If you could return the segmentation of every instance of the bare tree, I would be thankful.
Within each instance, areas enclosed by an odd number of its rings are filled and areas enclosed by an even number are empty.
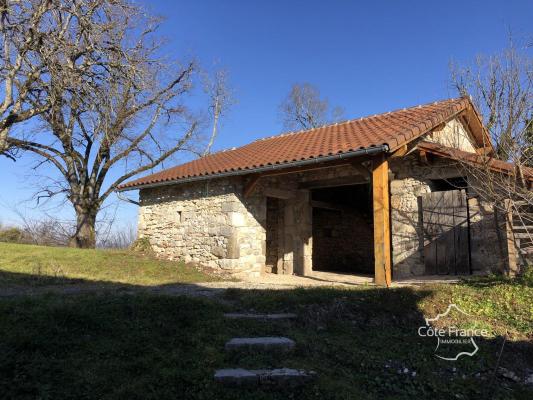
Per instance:
[[[137,229],[133,226],[129,225],[118,229],[116,227],[113,229],[108,231],[103,237],[98,239],[97,247],[101,248],[112,249],[123,249],[130,248],[137,238]]]
[[[35,3],[0,0],[0,32],[1,36],[0,47],[2,55],[0,59],[0,80],[3,87],[2,93],[3,98],[0,104],[0,154],[6,154],[8,133],[12,125],[29,119],[43,111],[47,108],[47,104],[44,100],[41,92],[35,88],[36,82],[41,79],[41,75],[45,73],[45,69],[37,54],[39,43],[44,39],[41,31],[34,29],[42,24],[46,14],[50,11],[51,4],[47,2]]]
[[[510,40],[510,46],[500,54],[489,56],[478,56],[473,65],[465,67],[452,66],[452,84],[461,96],[470,96],[483,117],[484,123],[489,132],[495,148],[495,154],[480,154],[463,161],[462,164],[470,178],[469,183],[481,199],[493,206],[496,211],[504,214],[509,225],[520,231],[519,236],[526,239],[533,246],[533,194],[531,187],[533,175],[533,128],[533,60],[530,50],[526,46],[519,48]],[[512,169],[502,170],[496,159],[507,161],[513,165]],[[533,247],[527,250],[533,251]]]
[[[452,64],[452,84],[459,94],[465,96],[470,96],[483,116],[485,125],[490,133],[498,157],[503,160],[512,160],[533,143],[527,135],[529,123],[533,117],[533,59],[527,47],[517,48],[511,40],[509,47],[501,53],[490,56],[477,56],[473,65],[462,67]]]
[[[220,70],[215,72],[213,79],[211,79],[208,74],[204,74],[204,90],[209,99],[209,108],[213,122],[211,136],[203,154],[204,156],[210,153],[210,152],[218,133],[218,127],[220,118],[224,116],[235,101],[233,94],[228,84],[228,74],[226,70]]]
[[[122,50],[116,34],[125,18],[114,19],[120,14],[128,15],[130,10],[135,15],[135,8],[125,0],[0,0],[0,50],[2,54],[0,61],[0,82],[3,87],[0,100],[0,154],[14,158],[13,147],[8,148],[8,135],[15,124],[26,121],[48,110],[59,88],[73,97],[87,98],[101,79],[109,75],[109,68],[119,68],[112,63],[117,60],[116,54]]]
[[[59,176],[54,185],[46,187],[40,196],[47,197],[64,194],[76,212],[76,229],[70,241],[72,247],[94,247],[96,243],[95,230],[96,217],[104,202],[122,182],[142,172],[156,167],[177,152],[187,150],[197,135],[198,122],[183,100],[190,91],[196,67],[194,61],[181,64],[158,57],[160,44],[154,35],[159,22],[146,16],[143,10],[121,0],[73,1],[70,8],[55,7],[51,15],[56,23],[69,24],[63,39],[64,53],[56,53],[53,48],[40,51],[46,54],[50,84],[46,86],[49,106],[39,115],[44,127],[39,131],[28,135],[26,131],[14,130],[6,140],[10,150],[31,152],[40,159],[38,167],[45,164],[53,167]],[[95,43],[105,43],[97,60],[77,56]],[[96,73],[92,78],[75,73],[77,64],[96,63]],[[72,71],[54,66],[72,64]]]
[[[64,246],[68,244],[69,239],[73,232],[74,228],[70,222],[64,222],[50,216],[46,216],[45,218],[36,219],[24,217],[21,217],[23,237],[23,242],[40,245],[53,246]]]
[[[308,82],[301,84],[294,84],[285,100],[280,104],[280,113],[284,129],[291,130],[305,130],[315,128],[322,125],[335,122],[341,119],[343,114],[343,109],[339,107],[331,109],[328,100],[321,98],[319,90]]]

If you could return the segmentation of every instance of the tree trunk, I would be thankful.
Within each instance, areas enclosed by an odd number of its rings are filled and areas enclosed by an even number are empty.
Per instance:
[[[1,129],[0,130],[0,155],[6,151],[7,150],[7,146],[8,128],[6,127]]]
[[[76,232],[71,238],[69,242],[69,247],[82,248],[95,248],[96,242],[95,230],[96,214],[86,210],[76,210],[77,216],[77,221]]]

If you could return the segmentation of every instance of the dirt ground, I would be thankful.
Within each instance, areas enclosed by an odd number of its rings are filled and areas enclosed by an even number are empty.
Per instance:
[[[0,288],[0,297],[9,297],[23,295],[38,295],[46,293],[77,294],[99,291],[113,291],[127,294],[139,291],[157,294],[178,295],[189,295],[195,297],[211,297],[218,296],[227,289],[285,290],[301,287],[349,287],[365,285],[370,286],[374,285],[372,276],[367,276],[321,272],[313,272],[312,276],[305,276],[267,274],[261,277],[244,281],[226,281],[202,282],[191,284],[173,284],[153,286],[126,285],[95,282],[74,283],[65,285],[27,286],[16,286]],[[415,279],[406,279],[393,282],[393,286],[408,286],[447,282],[451,283],[460,281],[455,277],[428,276]]]

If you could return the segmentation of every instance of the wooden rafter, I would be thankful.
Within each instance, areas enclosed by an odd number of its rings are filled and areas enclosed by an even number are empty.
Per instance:
[[[263,192],[264,196],[285,200],[290,199],[295,197],[296,193],[297,192],[293,190],[289,190],[274,188],[265,188]]]
[[[351,165],[355,168],[357,164],[356,164],[351,160],[341,159],[337,161],[332,161],[324,162],[298,167],[292,167],[263,172],[249,175],[245,182],[243,193],[245,198],[246,198],[252,195],[259,179],[265,177],[279,176],[284,175],[326,169],[335,167]],[[370,177],[370,171],[367,171],[363,166],[358,165],[357,169],[365,176]],[[362,155],[357,158],[359,163],[372,159],[367,155]],[[358,183],[365,183],[364,180]]]
[[[332,203],[331,202],[319,201],[312,200],[311,202],[310,200],[310,206],[314,208],[324,209],[328,210],[339,211],[350,211],[354,210],[354,208],[349,206]]]
[[[463,124],[472,135],[475,139],[478,145],[482,147],[490,149],[486,154],[491,154],[495,151],[491,141],[489,133],[483,124],[480,116],[472,105],[469,105],[469,107],[461,113],[459,118]]]
[[[481,147],[483,148],[478,148],[476,149],[476,153],[482,155],[490,155],[488,154],[492,153],[492,149],[488,147]]]
[[[369,183],[370,177],[356,176],[348,176],[346,177],[341,177],[329,179],[323,179],[303,182],[298,185],[299,189],[309,189],[322,188],[353,185]]]
[[[243,194],[244,198],[247,198],[251,196],[256,187],[258,182],[262,175],[256,174],[253,175],[251,175],[245,183],[244,185]]]
[[[358,161],[356,162],[352,162],[351,165],[360,175],[370,180],[372,173],[371,168],[369,168],[367,164],[371,164],[371,162],[370,161],[362,162]]]
[[[447,123],[443,122],[432,129],[433,132],[439,132],[441,131],[445,128],[446,124]]]
[[[422,163],[427,164],[425,165],[429,164],[428,155],[427,157],[427,152],[424,150],[420,150],[419,153],[419,157]]]
[[[393,158],[401,157],[406,155],[408,152],[408,148],[407,144],[405,144],[399,148],[395,151],[393,153],[390,157]]]

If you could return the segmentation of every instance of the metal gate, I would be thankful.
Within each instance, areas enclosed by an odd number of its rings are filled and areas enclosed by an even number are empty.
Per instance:
[[[469,220],[467,200],[465,190],[453,190],[451,191],[433,192],[421,196],[422,214],[424,237],[424,250],[425,270],[426,274],[470,274]]]

